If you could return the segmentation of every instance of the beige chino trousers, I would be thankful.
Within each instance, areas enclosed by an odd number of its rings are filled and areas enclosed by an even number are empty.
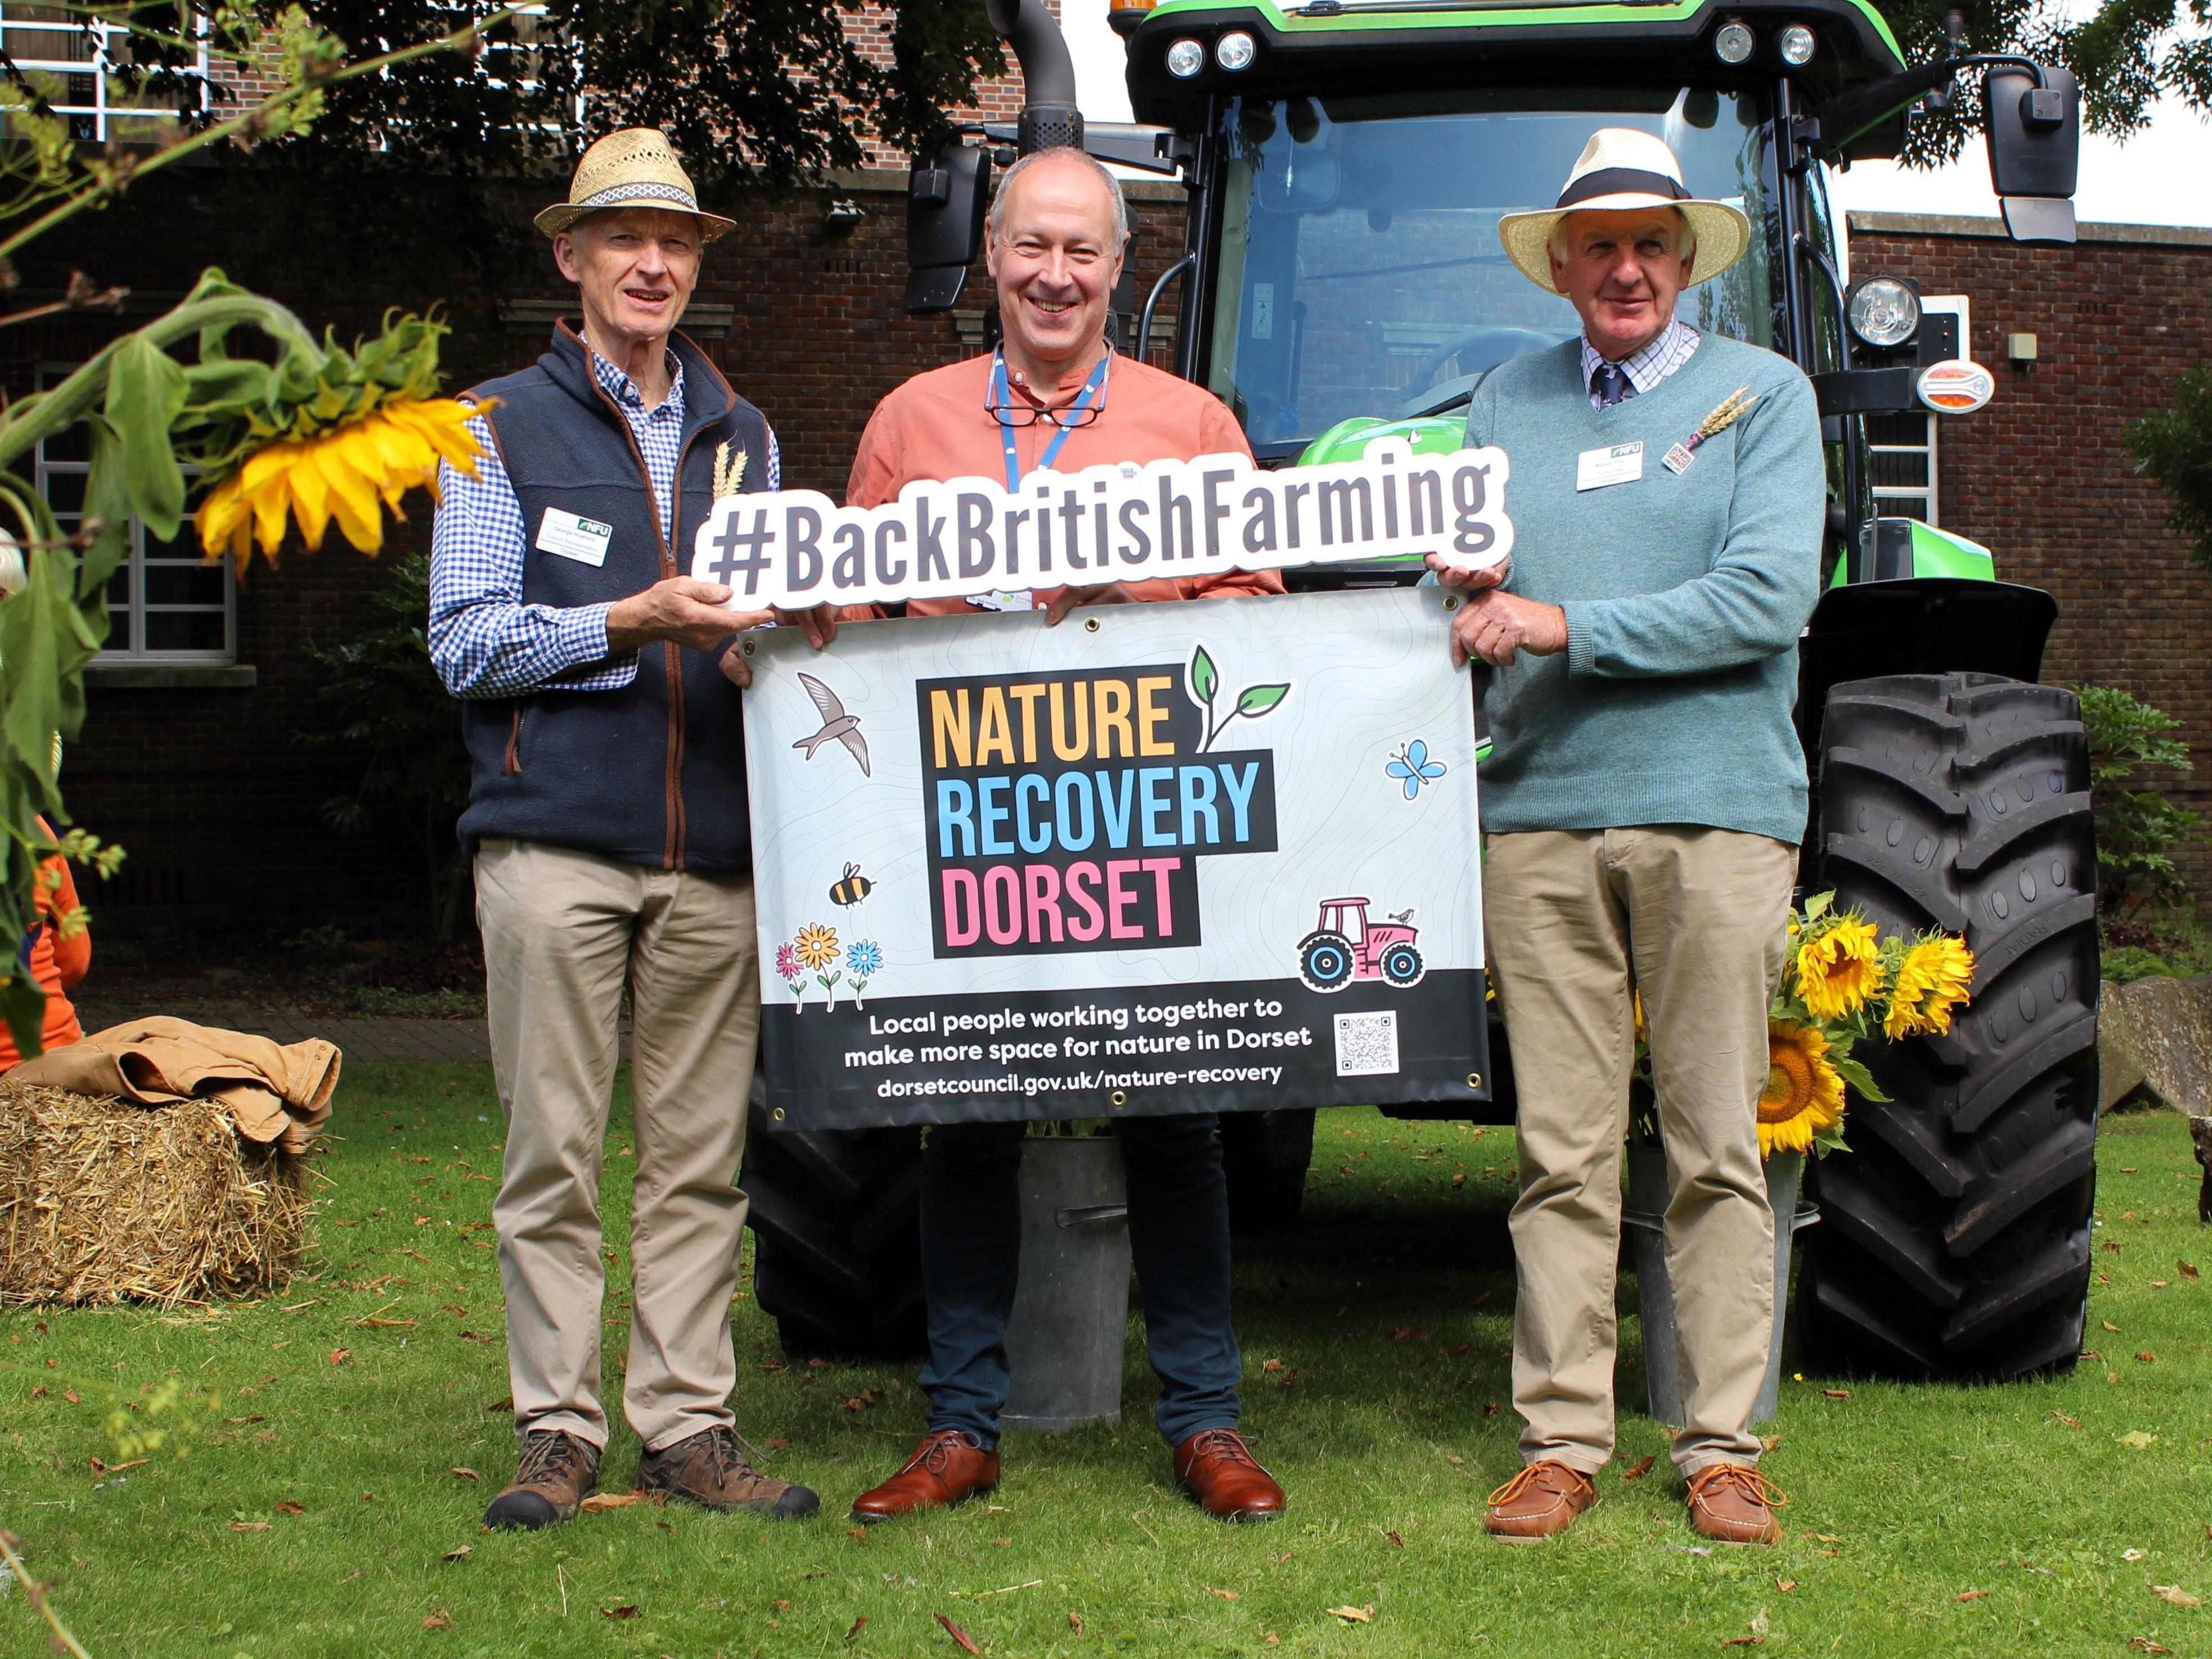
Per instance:
[[[1510,1218],[1517,1266],[1513,1387],[1524,1462],[1551,1458],[1591,1474],[1613,1456],[1621,1165],[1635,1040],[1632,993],[1640,988],[1671,1185],[1664,1239],[1675,1305],[1685,1417],[1671,1455],[1685,1475],[1715,1462],[1755,1463],[1761,1448],[1748,1423],[1766,1367],[1773,1307],[1773,1224],[1756,1133],[1757,1103],[1767,1075],[1766,1011],[1784,968],[1796,851],[1767,837],[1692,825],[1498,834],[1488,840],[1484,872],[1486,947],[1516,1060],[1520,1194]]]
[[[496,1082],[508,1125],[502,1183],[495,1206],[517,1432],[560,1428],[604,1448],[610,1431],[599,1398],[604,1268],[599,1196],[624,985],[630,990],[635,1154],[630,1232],[632,1300],[623,1408],[649,1451],[733,1420],[728,1401],[737,1376],[728,1320],[747,1201],[737,1186],[760,1021],[753,887],[748,877],[630,865],[544,843],[485,840],[475,861],[478,918],[486,951],[489,1022]]]

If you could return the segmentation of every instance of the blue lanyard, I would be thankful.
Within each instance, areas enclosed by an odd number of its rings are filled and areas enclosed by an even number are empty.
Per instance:
[[[994,414],[1001,428],[1007,489],[1010,495],[1018,491],[1024,475],[1018,459],[1016,429],[1012,418],[1009,391],[1002,349],[994,349],[991,383],[991,402]],[[1092,370],[1075,402],[1064,412],[1068,418],[1080,415],[1104,386],[1110,350]],[[1062,423],[1039,459],[1038,470],[1050,469],[1073,428],[1071,425]]]

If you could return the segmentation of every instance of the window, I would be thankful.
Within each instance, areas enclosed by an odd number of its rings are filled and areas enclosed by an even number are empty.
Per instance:
[[[170,541],[157,540],[135,516],[129,526],[129,555],[111,580],[106,598],[110,628],[107,646],[94,661],[106,666],[126,664],[227,665],[236,660],[235,590],[228,562],[203,562],[189,516]],[[82,518],[89,463],[89,431],[81,423],[37,444],[34,453],[35,483],[66,535],[75,532]],[[52,385],[70,372],[65,366],[41,369],[40,386]]]
[[[137,45],[129,30],[84,15],[81,5],[0,3],[0,43],[13,67],[30,76],[50,77],[59,84],[47,90],[56,112],[68,120],[70,137],[78,141],[161,143],[176,120],[176,98],[146,91],[134,94],[111,76],[115,70],[137,63]],[[204,47],[187,70],[204,79],[210,69]],[[192,99],[192,107],[200,107],[204,93]],[[155,27],[173,19],[156,18]]]

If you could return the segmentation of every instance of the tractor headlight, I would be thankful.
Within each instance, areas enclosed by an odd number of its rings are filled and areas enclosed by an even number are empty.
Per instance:
[[[1891,276],[1874,276],[1854,284],[1846,301],[1846,313],[1852,332],[1866,344],[1883,350],[1903,345],[1912,337],[1920,325],[1921,309],[1918,295],[1905,282]]]
[[[1793,67],[1802,67],[1810,62],[1814,54],[1816,41],[1813,30],[1802,24],[1792,24],[1784,28],[1778,38],[1778,51],[1784,63]]]
[[[1225,33],[1217,41],[1214,50],[1215,61],[1223,70],[1232,72],[1240,71],[1251,65],[1257,50],[1254,38],[1247,32],[1237,30]]]
[[[1723,24],[1714,36],[1713,47],[1717,56],[1723,63],[1732,65],[1741,64],[1749,59],[1755,47],[1755,37],[1748,27],[1738,21]]]
[[[1198,75],[1204,67],[1206,58],[1204,47],[1197,40],[1182,39],[1170,45],[1165,54],[1165,65],[1170,74],[1179,78],[1190,78]]]

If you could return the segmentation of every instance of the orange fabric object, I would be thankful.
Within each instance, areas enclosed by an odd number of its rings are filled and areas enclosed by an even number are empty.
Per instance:
[[[38,878],[37,913],[41,923],[29,963],[33,978],[46,995],[41,1041],[48,1051],[78,1042],[83,1035],[75,1008],[64,993],[84,978],[91,961],[91,941],[88,927],[65,939],[58,936],[58,919],[77,907],[78,896],[67,861],[58,854],[41,863]],[[0,1025],[0,1073],[15,1065],[21,1057],[4,1025]],[[40,830],[50,836],[53,831],[40,819]]]
[[[847,505],[871,507],[895,499],[905,483],[972,476],[1003,480],[1005,459],[1000,425],[987,407],[992,359],[988,354],[915,376],[880,401],[860,440],[848,483]],[[1072,430],[1054,462],[1056,471],[1072,474],[1092,465],[1190,459],[1211,453],[1251,453],[1240,425],[1220,401],[1188,381],[1117,354],[1110,365],[1103,410],[1096,422]],[[1278,572],[1127,581],[1136,599],[1152,600],[1284,592]],[[1041,421],[1015,431],[1017,458],[1024,475],[1036,468],[1057,429]],[[963,599],[910,601],[908,615],[945,614],[979,608]],[[1035,594],[1038,607],[1048,605],[1060,589]]]

